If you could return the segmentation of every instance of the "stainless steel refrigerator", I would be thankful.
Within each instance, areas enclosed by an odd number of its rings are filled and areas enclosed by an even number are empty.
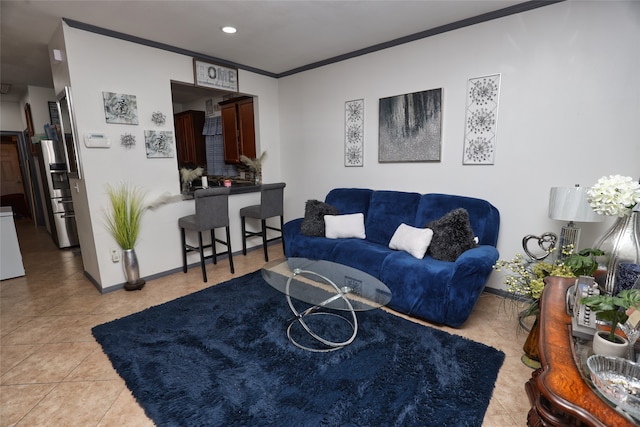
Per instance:
[[[63,143],[55,140],[42,140],[39,145],[40,169],[45,186],[44,191],[48,200],[47,206],[49,231],[55,243],[61,248],[79,245],[74,211]]]

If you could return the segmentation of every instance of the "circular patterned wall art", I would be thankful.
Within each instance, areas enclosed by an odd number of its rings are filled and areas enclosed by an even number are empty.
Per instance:
[[[501,74],[469,79],[467,89],[467,93],[463,164],[479,164],[490,165],[494,163],[495,148],[497,133],[497,119],[500,83]]]

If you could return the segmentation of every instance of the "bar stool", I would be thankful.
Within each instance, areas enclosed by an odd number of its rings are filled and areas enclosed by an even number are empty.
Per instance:
[[[268,262],[268,256],[267,243],[275,240],[282,239],[283,251],[285,243],[282,235],[282,231],[284,223],[283,218],[283,194],[286,183],[275,183],[271,184],[266,184],[261,186],[261,201],[259,205],[248,206],[240,209],[243,249],[243,255],[246,255],[246,241],[247,237],[262,236],[265,261]],[[246,231],[246,217],[257,219],[261,219],[261,227],[260,231]],[[276,216],[280,216],[280,228],[267,225],[266,219]],[[280,232],[279,236],[267,240],[267,230],[271,230]]]
[[[228,196],[231,189],[224,187],[204,189],[194,191],[195,205],[195,214],[179,218],[179,226],[181,230],[181,234],[183,265],[183,272],[187,273],[187,253],[193,251],[199,251],[203,278],[203,282],[207,282],[207,278],[205,264],[206,259],[212,258],[214,264],[217,264],[217,256],[227,254],[229,261],[231,274],[234,274],[234,269],[231,246],[228,209]],[[186,243],[185,229],[194,230],[198,232],[198,246],[193,246]],[[225,226],[226,232],[226,241],[215,238],[215,228],[220,228]],[[210,230],[211,240],[211,244],[203,246],[202,232]],[[226,246],[226,251],[221,252],[217,252],[216,247],[216,242]],[[211,255],[205,256],[203,250],[211,247]]]

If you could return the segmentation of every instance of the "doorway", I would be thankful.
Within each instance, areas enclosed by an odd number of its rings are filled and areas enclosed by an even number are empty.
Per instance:
[[[32,218],[31,210],[28,205],[24,184],[24,172],[21,168],[18,151],[18,142],[16,136],[8,136],[3,135],[1,138],[0,151],[0,194],[2,206],[11,206],[13,210],[14,216]]]
[[[18,132],[0,131],[0,193],[2,206],[11,206],[15,217],[32,219],[35,226],[45,225],[44,212],[38,182],[39,177],[37,160],[26,141],[29,140],[25,133]]]

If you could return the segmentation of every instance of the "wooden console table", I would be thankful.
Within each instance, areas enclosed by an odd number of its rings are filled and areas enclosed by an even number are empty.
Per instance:
[[[532,374],[532,378],[524,385],[532,408],[529,412],[527,422],[529,426],[596,426],[607,427],[634,426],[634,423],[615,410],[597,395],[583,379],[574,358],[574,344],[571,328],[571,317],[566,313],[565,298],[567,289],[575,283],[575,279],[549,277],[545,279],[546,284],[541,300],[541,308],[539,320],[539,352],[541,367]]]

